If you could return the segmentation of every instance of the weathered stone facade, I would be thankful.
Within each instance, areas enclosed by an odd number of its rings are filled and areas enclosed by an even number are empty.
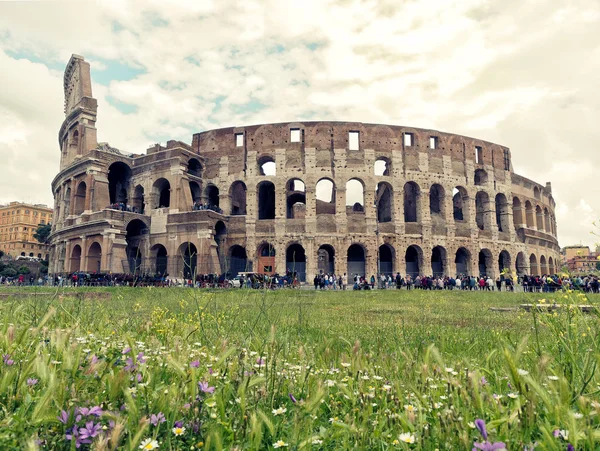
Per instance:
[[[429,274],[485,273],[496,277],[504,267],[523,275],[555,272],[560,250],[556,237],[555,204],[549,183],[544,186],[513,173],[509,148],[472,138],[418,128],[343,122],[306,122],[271,124],[220,129],[194,134],[191,146],[176,140],[149,148],[146,155],[124,154],[96,140],[96,101],[91,96],[89,65],[80,56],[72,56],[65,73],[65,120],[60,131],[61,169],[51,185],[56,199],[52,239],[51,272],[93,271],[119,273],[133,271],[166,272],[173,277],[188,276],[191,270],[201,274],[244,271],[285,273],[286,269],[296,269],[302,279],[310,280],[319,271],[354,274],[396,273]],[[106,207],[121,201],[135,211],[120,211]],[[193,209],[194,203],[218,207],[219,211]]]

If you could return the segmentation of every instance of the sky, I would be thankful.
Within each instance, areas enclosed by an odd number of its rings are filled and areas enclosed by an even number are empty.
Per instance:
[[[193,133],[221,127],[304,120],[339,120],[412,126],[471,136],[510,147],[515,172],[543,184],[552,181],[560,245],[592,244],[600,240],[591,234],[593,220],[600,220],[600,184],[597,178],[600,166],[600,58],[600,2],[596,0],[527,0],[478,1],[474,0],[272,1],[126,1],[76,1],[0,2],[0,204],[15,200],[53,205],[50,185],[59,165],[58,129],[64,119],[62,74],[71,54],[80,54],[91,63],[93,94],[98,100],[98,138],[127,153],[143,153],[152,144],[174,138],[190,143]]]

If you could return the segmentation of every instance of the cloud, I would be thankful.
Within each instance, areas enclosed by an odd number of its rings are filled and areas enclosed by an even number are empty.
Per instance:
[[[98,137],[127,152],[142,153],[152,143],[174,138],[190,142],[192,133],[215,127],[296,120],[352,120],[417,126],[473,136],[511,147],[515,172],[543,183],[551,180],[557,207],[559,238],[562,246],[581,241],[591,244],[589,220],[600,217],[600,197],[595,189],[600,157],[594,146],[599,140],[600,93],[597,89],[600,55],[597,27],[600,5],[596,0],[575,0],[567,5],[547,0],[534,2],[462,0],[397,2],[392,0],[291,2],[287,1],[158,1],[104,2],[87,3],[85,18],[72,2],[0,2],[0,134],[0,153],[6,160],[0,202],[27,198],[51,204],[50,183],[58,168],[57,132],[62,120],[62,71],[72,53],[83,54],[92,65],[93,91],[99,102]]]

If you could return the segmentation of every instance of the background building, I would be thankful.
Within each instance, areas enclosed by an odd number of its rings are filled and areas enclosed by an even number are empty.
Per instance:
[[[568,246],[563,248],[561,252],[563,257],[563,261],[569,272],[576,274],[588,274],[599,270],[598,266],[600,263],[600,249],[596,248],[595,252],[592,252],[588,246],[576,245],[574,246]]]
[[[39,204],[30,204],[19,202],[11,202],[7,205],[0,205],[0,249],[14,258],[20,255],[44,258],[48,258],[48,246],[40,243],[33,237],[37,230],[38,226],[48,224],[52,222],[53,210],[45,205]]]
[[[92,96],[90,66],[81,56],[73,55],[64,74],[65,119],[59,132],[61,169],[51,184],[55,201],[50,272],[168,273],[171,277],[188,277],[194,273],[235,273],[252,270],[261,273],[297,271],[301,280],[309,280],[320,271],[371,276],[377,272],[432,275],[480,274],[495,277],[505,271],[527,274],[555,273],[560,258],[555,219],[555,204],[550,183],[543,185],[513,173],[509,148],[481,140],[434,130],[352,122],[297,122],[225,128],[194,134],[191,145],[176,141],[150,147],[145,155],[135,155],[96,141],[97,102]]]

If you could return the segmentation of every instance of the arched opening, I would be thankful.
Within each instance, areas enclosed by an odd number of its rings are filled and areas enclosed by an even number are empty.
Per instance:
[[[335,252],[334,248],[330,245],[321,245],[318,250],[317,254],[318,258],[318,267],[319,273],[330,274],[334,274],[335,270]]]
[[[393,276],[395,268],[394,269],[395,252],[394,248],[388,244],[384,244],[379,247],[379,255],[378,272],[386,275],[387,276]]]
[[[208,201],[209,207],[219,207],[219,190],[216,186],[211,184],[207,186],[206,191],[206,196]]]
[[[195,279],[197,267],[197,259],[198,255],[196,246],[190,242],[185,242],[180,246],[178,251],[178,255],[180,262],[180,269],[179,273],[183,278],[188,279]]]
[[[245,272],[249,270],[248,260],[246,250],[243,246],[235,245],[230,248],[229,254],[230,256],[229,272],[232,278],[236,276],[241,272]]]
[[[526,274],[527,272],[527,265],[526,261],[525,256],[522,251],[517,254],[516,263],[516,268],[517,276],[522,276]]]
[[[458,186],[453,189],[453,219],[456,221],[463,221],[467,220],[467,205],[468,199],[467,192],[465,188],[461,186]]]
[[[85,209],[87,186],[85,182],[80,182],[77,188],[75,196],[74,214],[79,215],[83,213]]]
[[[72,250],[70,258],[70,271],[72,272],[76,272],[80,271],[81,265],[81,256],[82,250],[80,246],[81,245],[75,245]],[[24,254],[23,252],[22,255]]]
[[[531,254],[529,260],[530,271],[530,275],[538,276],[541,275],[539,271],[538,263],[537,262],[537,258],[535,254]]]
[[[525,204],[526,216],[526,222],[527,228],[534,228],[534,224],[535,220],[533,211],[533,207],[530,201],[528,199]]]
[[[488,175],[486,171],[482,169],[478,169],[475,171],[474,178],[474,184],[477,185],[484,185],[488,183]]]
[[[439,216],[443,219],[445,215],[444,206],[445,190],[441,185],[437,184],[433,184],[430,189],[429,195],[430,213],[432,216]]]
[[[294,243],[287,248],[286,253],[286,273],[290,273],[295,276],[299,282],[306,282],[306,257],[304,248],[298,243]]]
[[[534,193],[534,198],[538,200],[542,199],[541,198],[540,193],[540,189],[536,186],[535,186],[533,191]]]
[[[63,216],[68,216],[72,214],[71,209],[71,189],[72,188],[68,187],[65,192],[64,203],[64,210],[62,213]]]
[[[197,159],[193,158],[188,161],[187,172],[191,175],[198,177],[201,177],[202,173],[202,165]]]
[[[455,259],[456,271],[457,276],[466,275],[471,275],[471,254],[465,247],[461,247],[457,250]]]
[[[445,248],[441,246],[435,246],[432,250],[431,262],[431,266],[432,272],[433,277],[443,277],[447,272],[447,253]]]
[[[215,232],[214,239],[216,243],[217,247],[216,251],[217,253],[219,267],[217,272],[221,273],[225,272],[224,264],[222,256],[222,251],[221,253],[222,246],[226,237],[227,231],[226,227],[223,221],[217,221],[215,225]]]
[[[40,253],[38,253],[37,256],[38,259],[42,259],[42,254]]]
[[[200,186],[197,182],[193,181],[190,181],[189,184],[190,191],[192,199],[192,202],[193,208],[198,208],[201,203],[201,190]]]
[[[101,246],[98,242],[95,242],[90,245],[87,256],[87,261],[86,270],[89,272],[100,273],[102,249]]]
[[[271,182],[265,181],[258,184],[258,220],[267,219],[275,219],[275,185]]]
[[[153,192],[156,198],[157,202],[155,208],[166,208],[170,207],[170,185],[169,181],[163,178],[160,178],[154,182],[153,187]]]
[[[145,223],[138,219],[132,220],[134,221],[129,222],[126,228],[126,244],[127,264],[126,266],[129,272],[133,274],[139,274],[142,270],[142,250],[140,249],[143,239],[143,235],[147,233],[147,227]]]
[[[133,205],[133,211],[136,213],[144,214],[145,206],[144,189],[141,185],[137,185],[134,190]]]
[[[502,274],[505,272],[510,272],[511,270],[511,261],[510,254],[505,250],[504,250],[500,252],[498,260],[498,266],[500,274]]]
[[[376,198],[377,215],[377,219],[379,223],[391,222],[393,218],[393,195],[392,186],[388,183],[384,182],[380,182],[377,186],[375,198]]]
[[[554,275],[556,272],[554,265],[554,261],[552,257],[549,257],[548,260],[548,269],[549,275]]]
[[[361,245],[357,244],[353,244],[348,248],[347,255],[347,261],[348,275],[349,279],[356,275],[362,277],[366,277],[366,261],[365,250]]]
[[[404,186],[404,219],[406,223],[413,222],[419,222],[420,220],[419,206],[420,190],[419,186],[415,182],[407,182]]]
[[[374,168],[374,174],[377,176],[390,176],[391,174],[391,162],[390,160],[386,158],[380,157],[375,161]]]
[[[231,206],[231,215],[247,215],[247,205],[246,201],[247,191],[246,185],[241,181],[236,181],[230,186]]]
[[[276,175],[276,165],[275,161],[272,157],[268,156],[264,156],[258,159],[259,174],[265,176],[272,176]]]
[[[544,230],[544,224],[542,210],[541,208],[538,204],[536,207],[536,220],[537,228],[540,232]]]
[[[346,206],[352,206],[352,212],[364,212],[364,185],[362,181],[358,179],[350,179],[346,185]]]
[[[302,219],[305,217],[306,207],[306,200],[305,185],[303,181],[299,179],[292,179],[288,181],[286,189],[287,207],[287,219]]]
[[[489,213],[489,195],[485,192],[481,191],[476,194],[476,224],[480,230],[486,230],[489,223],[488,219]]]
[[[166,248],[160,244],[155,244],[151,249],[151,255],[153,256],[154,266],[154,273],[165,277],[169,274],[167,272],[168,262],[168,256]]]
[[[483,249],[479,251],[478,260],[478,267],[480,276],[493,276],[492,256],[492,252],[488,249]]]
[[[109,166],[108,171],[109,190],[110,204],[119,204],[121,203],[127,205],[128,201],[128,196],[130,181],[131,183],[132,172],[131,168],[126,164],[122,162],[115,162]]]
[[[550,220],[549,213],[547,208],[544,208],[543,212],[544,222],[544,231],[547,233],[551,233]]]
[[[335,185],[331,180],[327,179],[320,179],[317,183],[315,188],[316,200],[316,214],[336,214],[335,197]]]
[[[258,274],[264,274],[273,275],[275,272],[275,262],[276,250],[270,243],[266,242],[260,245],[258,249]]]
[[[496,222],[499,232],[509,232],[509,211],[508,202],[506,196],[502,193],[498,193],[495,198],[496,218]]]
[[[419,246],[412,245],[407,248],[405,255],[406,273],[413,278],[415,278],[420,275],[421,262],[422,258],[422,251]]]
[[[548,268],[546,259],[544,255],[543,255],[541,256],[540,257],[540,267],[541,275],[547,275],[548,273]]]
[[[513,221],[515,229],[518,229],[523,223],[523,216],[522,205],[520,200],[518,197],[514,197],[513,200]]]

